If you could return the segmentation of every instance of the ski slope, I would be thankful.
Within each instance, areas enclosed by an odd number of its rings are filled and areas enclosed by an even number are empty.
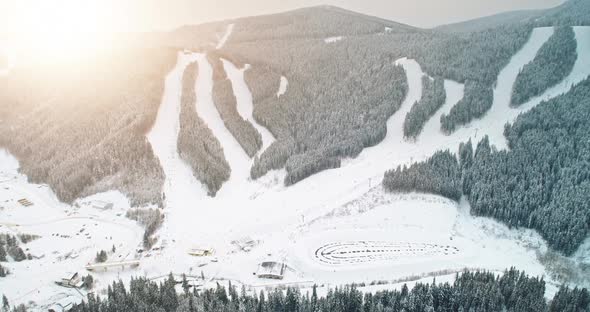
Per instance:
[[[534,58],[538,50],[553,32],[552,28],[535,28],[530,39],[501,72],[494,93],[494,105],[487,115],[447,137],[440,130],[440,115],[449,111],[463,96],[464,85],[445,80],[446,102],[427,123],[416,142],[404,141],[402,128],[405,115],[422,95],[421,77],[425,75],[417,61],[402,58],[396,62],[406,70],[409,88],[407,96],[399,109],[387,122],[387,135],[381,144],[365,149],[357,158],[345,160],[341,168],[321,172],[293,186],[285,187],[281,184],[283,172],[274,172],[256,181],[251,181],[248,176],[251,162],[223,123],[212,100],[212,70],[204,54],[179,53],[177,65],[166,78],[165,91],[155,124],[147,137],[165,172],[165,222],[157,234],[160,239],[155,250],[141,256],[139,269],[122,272],[97,273],[98,291],[117,278],[127,281],[133,276],[159,277],[170,272],[200,275],[201,270],[208,280],[228,279],[254,288],[289,283],[293,285],[337,284],[381,280],[394,281],[413,276],[429,275],[433,272],[454,272],[467,268],[497,271],[513,266],[534,275],[543,275],[545,271],[535,254],[547,250],[545,242],[532,230],[516,230],[490,219],[470,216],[467,202],[457,203],[437,196],[420,194],[387,194],[380,186],[384,171],[401,165],[423,160],[442,148],[456,151],[460,143],[470,139],[477,141],[487,134],[494,145],[504,149],[503,125],[542,100],[559,95],[590,73],[590,34],[589,27],[575,27],[579,56],[572,73],[563,83],[517,109],[509,107],[510,92],[519,70]],[[82,270],[100,248],[109,248],[113,243],[121,248],[121,260],[129,260],[136,256],[132,251],[141,246],[143,229],[123,215],[129,204],[119,193],[101,194],[96,196],[117,203],[114,211],[100,211],[84,205],[79,209],[59,202],[47,187],[32,184],[16,172],[19,163],[7,153],[0,154],[0,207],[0,232],[40,234],[44,237],[27,245],[35,256],[44,254],[45,258],[27,262],[6,264],[14,274],[3,280],[7,296],[17,303],[33,300],[54,302],[69,292],[52,284],[66,270]],[[200,65],[196,86],[196,111],[220,141],[232,170],[231,177],[215,198],[210,198],[177,152],[182,74],[187,65],[196,61]],[[243,85],[243,70],[224,62],[238,101],[241,116],[250,116],[251,95]],[[287,262],[290,269],[282,282],[263,280],[253,275],[259,263],[271,258]],[[336,254],[324,254],[330,261],[320,261],[315,253],[327,246],[346,246],[338,263],[330,263]],[[214,257],[196,258],[187,253],[193,248],[214,248]],[[25,196],[37,204],[31,209],[17,206],[13,201]],[[231,242],[247,239],[254,242],[251,251],[244,251]],[[93,239],[73,237],[84,226]],[[71,251],[79,256],[74,259],[57,260]],[[366,261],[354,261],[354,254],[367,253]],[[366,289],[383,289],[400,286],[394,283]],[[52,236],[56,230],[70,238]],[[457,252],[445,255],[445,247]],[[403,244],[413,246],[400,251]]]
[[[199,67],[199,73],[196,84],[197,110],[198,115],[202,118],[222,145],[224,152],[225,158],[229,164],[231,169],[230,179],[222,187],[217,196],[223,196],[227,193],[226,189],[234,189],[239,184],[249,179],[251,161],[237,140],[226,127],[221,116],[216,107],[213,101],[212,95],[213,81],[212,82],[213,72],[212,68],[204,54],[197,54],[197,59]],[[243,98],[238,99],[243,101]]]
[[[220,39],[216,47],[217,51],[218,50],[224,47],[224,46],[231,35],[235,26],[233,23],[228,25],[225,32],[221,38]]]
[[[251,66],[247,65],[243,69],[239,69],[232,63],[222,58],[223,65],[229,80],[231,81],[233,91],[237,101],[237,110],[240,116],[245,120],[249,121],[261,135],[263,144],[259,154],[263,152],[276,140],[269,130],[259,124],[255,119],[253,115],[253,108],[252,95],[244,79],[244,72],[248,70]]]

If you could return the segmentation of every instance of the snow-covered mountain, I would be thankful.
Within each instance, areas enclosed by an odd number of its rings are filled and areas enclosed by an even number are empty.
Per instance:
[[[308,289],[316,283],[324,293],[332,286],[380,281],[381,287],[367,286],[360,290],[399,289],[404,281],[452,280],[458,271],[482,269],[498,273],[511,266],[545,278],[545,296],[552,297],[561,283],[588,286],[590,212],[588,154],[590,99],[590,31],[587,1],[572,0],[551,10],[467,22],[438,29],[421,29],[328,6],[186,27],[167,33],[143,35],[143,44],[122,45],[80,63],[51,65],[13,65],[0,80],[0,222],[0,271],[7,269],[0,291],[15,303],[37,302],[31,309],[69,306],[84,299],[89,290],[61,279],[76,273],[93,276],[93,290],[100,295],[114,280],[143,276],[155,280],[185,273],[196,286],[207,288],[226,280],[252,291],[288,285]],[[285,264],[279,273],[265,271],[270,263]],[[278,281],[259,278],[261,272],[282,278]]]

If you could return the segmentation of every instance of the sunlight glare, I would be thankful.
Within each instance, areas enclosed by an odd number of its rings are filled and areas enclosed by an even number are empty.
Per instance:
[[[109,36],[115,31],[114,26],[110,21],[113,8],[108,5],[111,1],[91,0],[24,0],[18,9],[19,33],[15,37],[18,45],[25,53],[37,59],[42,58],[48,61],[60,60],[66,58],[79,57],[86,53],[90,53],[106,44]]]

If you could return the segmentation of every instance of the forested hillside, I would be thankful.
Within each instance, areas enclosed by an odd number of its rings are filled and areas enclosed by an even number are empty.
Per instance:
[[[117,189],[128,195],[134,205],[154,203],[160,204],[164,174],[145,137],[156,117],[164,87],[164,78],[176,62],[176,53],[174,49],[122,45],[116,48],[108,49],[86,60],[55,64],[33,64],[16,68],[7,77],[0,77],[0,146],[6,148],[19,159],[22,172],[34,183],[48,183],[62,201],[71,202],[80,197],[98,192]]]
[[[385,136],[385,122],[397,109],[405,96],[407,86],[401,70],[392,65],[395,60],[404,57],[415,58],[429,75],[463,82],[472,81],[477,88],[468,88],[466,97],[477,99],[468,102],[454,110],[451,118],[454,128],[484,114],[490,106],[478,103],[491,103],[492,87],[500,70],[507,64],[510,58],[528,39],[530,28],[526,27],[494,29],[478,33],[455,35],[421,30],[401,25],[391,25],[383,22],[378,28],[374,19],[363,20],[362,16],[341,10],[319,7],[276,15],[235,20],[237,27],[220,54],[238,64],[251,64],[253,69],[260,68],[248,74],[246,79],[254,95],[254,117],[271,131],[278,140],[255,161],[251,176],[256,179],[272,169],[287,168],[286,184],[294,183],[324,169],[338,167],[340,158],[357,156],[363,148],[379,143]],[[330,45],[318,39],[319,33],[313,32],[308,36],[293,36],[303,27],[301,23],[321,24],[325,37],[340,35],[344,39]],[[288,92],[279,98],[275,97],[276,89],[269,90],[264,88],[278,85],[281,75],[289,79]],[[354,31],[345,26],[334,30],[331,25],[338,25],[352,16],[351,24],[360,23]],[[441,102],[437,97],[433,106],[425,110],[432,115]],[[311,15],[307,19],[301,19],[302,11]],[[278,18],[292,22],[287,24],[280,23]],[[278,27],[266,27],[272,23],[279,23]],[[253,39],[264,40],[264,46]],[[418,123],[425,123],[426,115]]]
[[[220,143],[206,124],[198,115],[196,110],[197,100],[195,92],[195,83],[198,72],[198,63],[195,62],[186,67],[183,77],[183,85],[181,101],[180,124],[180,129],[178,139],[178,151],[180,156],[192,169],[195,177],[206,186],[210,195],[214,196],[221,187],[223,183],[229,179],[231,169],[225,158],[223,150]]]
[[[590,26],[590,3],[586,0],[565,0],[563,4],[554,8],[538,10],[534,10],[512,11],[466,21],[452,24],[444,25],[434,28],[439,31],[457,33],[468,33],[491,29],[503,26],[512,26],[530,24],[536,27],[557,26]]]
[[[519,74],[513,88],[512,94],[511,105],[518,106],[525,103],[533,97],[540,95],[546,90],[560,82],[571,73],[577,58],[577,42],[572,27],[557,27],[554,33],[538,52],[534,60],[523,68]]]
[[[387,134],[386,122],[398,109],[409,91],[404,70],[393,62],[404,57],[415,59],[429,76],[436,78],[432,88],[425,82],[424,97],[407,117],[406,137],[416,137],[425,123],[443,103],[441,81],[446,78],[465,84],[465,96],[441,119],[443,132],[449,133],[486,114],[493,102],[493,89],[500,71],[527,41],[533,27],[542,24],[585,23],[588,1],[572,0],[559,7],[545,12],[535,23],[519,23],[469,32],[453,33],[421,29],[328,6],[308,8],[277,14],[231,20],[235,26],[225,45],[218,51],[213,49],[230,21],[183,27],[171,32],[141,36],[153,44],[148,47],[119,47],[92,61],[53,68],[21,68],[2,80],[0,100],[10,105],[0,105],[0,146],[5,147],[20,160],[23,171],[32,181],[49,184],[63,201],[70,202],[79,197],[110,189],[118,189],[130,196],[134,205],[160,202],[164,174],[144,136],[153,123],[161,97],[164,78],[174,63],[177,50],[190,49],[207,53],[214,70],[213,98],[226,126],[249,156],[254,158],[250,176],[255,179],[274,169],[286,169],[285,185],[292,184],[323,170],[340,166],[341,159],[358,156],[363,149],[380,143]],[[262,140],[257,130],[237,113],[235,96],[223,69],[221,58],[229,60],[237,66],[252,65],[244,76],[253,95],[254,119],[271,131],[277,140],[260,154]],[[192,156],[184,149],[183,158],[198,172],[216,172],[205,175],[197,173],[213,195],[227,175],[227,166],[222,162],[213,170],[210,162],[220,153],[211,145],[210,158]],[[276,97],[281,77],[288,79],[288,88],[282,96]],[[198,149],[187,137],[185,128],[180,148]],[[531,93],[534,87],[528,85],[517,88],[518,93]],[[327,44],[324,39],[338,35],[342,40]],[[555,50],[547,48],[548,58],[553,58]],[[183,124],[198,123],[185,117]],[[566,66],[558,66],[563,73],[568,72]],[[548,77],[542,88],[552,83]],[[571,57],[562,62],[570,64]]]
[[[75,312],[90,311],[104,312],[109,311],[206,311],[244,311],[248,312],[261,311],[306,312],[320,311],[324,312],[415,311],[470,311],[487,312],[508,311],[531,312],[586,311],[590,310],[590,299],[587,289],[570,289],[562,287],[548,304],[544,299],[545,283],[542,279],[530,276],[511,268],[499,276],[488,272],[465,272],[458,275],[453,283],[438,284],[434,282],[430,284],[417,283],[410,289],[405,285],[399,290],[363,294],[354,286],[348,286],[331,290],[324,296],[318,296],[315,285],[310,293],[303,293],[297,288],[278,289],[253,295],[247,293],[245,287],[239,291],[230,285],[228,290],[218,285],[216,289],[198,291],[190,286],[186,280],[179,281],[183,289],[180,293],[175,290],[176,282],[171,274],[166,281],[160,284],[141,278],[132,280],[128,291],[121,281],[109,287],[106,298],[100,298],[90,294],[87,301],[74,307],[71,311]]]
[[[404,136],[407,138],[411,138],[415,139],[420,133],[426,123],[439,108],[445,103],[446,97],[444,86],[444,80],[440,78],[431,79],[429,76],[422,76],[422,97],[420,101],[414,104],[404,120]]]
[[[459,168],[453,161],[439,162],[437,156],[423,164],[414,165],[418,170],[402,170],[390,171],[385,175],[384,186],[389,190],[406,191],[411,188],[443,195],[452,198],[456,197],[440,191],[438,183],[426,183],[417,188],[412,181],[444,181],[453,186],[455,174],[462,174],[462,189],[470,204],[475,215],[493,217],[511,226],[532,228],[537,230],[548,242],[550,246],[567,254],[572,254],[589,235],[590,221],[590,79],[586,79],[566,94],[540,104],[530,111],[518,117],[514,124],[506,127],[505,132],[509,147],[509,151],[496,151],[486,138],[479,142],[474,152],[470,142],[462,145],[459,154]]]
[[[238,27],[220,54],[238,64],[249,63],[252,67],[264,69],[248,74],[247,81],[254,94],[254,118],[269,129],[277,139],[256,161],[252,169],[252,175],[255,179],[270,170],[285,167],[289,173],[284,183],[291,184],[324,169],[338,167],[340,157],[355,157],[365,147],[381,142],[386,132],[385,122],[399,107],[405,96],[407,85],[404,70],[393,64],[394,59],[390,56],[374,52],[371,46],[349,45],[335,48],[315,39],[281,39],[265,41],[265,45],[245,39],[253,33],[251,27],[257,27],[263,19],[237,21]],[[271,98],[270,94],[276,93],[281,74],[289,79],[288,92],[279,98]],[[273,29],[276,34],[267,36],[272,38],[288,36],[295,30],[288,27]],[[340,19],[347,17],[345,13],[334,13],[332,9],[317,8],[318,12],[330,16],[335,15]],[[277,86],[276,90],[268,91],[266,97],[260,89],[273,84]],[[322,20],[327,26],[338,21]],[[294,24],[289,27],[299,28],[301,24]],[[327,77],[340,77],[333,80]],[[385,30],[383,24],[379,31]]]
[[[482,117],[493,106],[493,90],[491,87],[474,80],[468,80],[465,84],[465,93],[463,98],[450,110],[449,114],[445,114],[441,115],[441,130],[446,133],[451,133],[456,130],[459,126],[464,125],[476,118]]]
[[[586,0],[569,0],[560,6],[546,11],[545,14],[534,21],[536,26],[590,26],[590,2]]]
[[[231,82],[228,78],[221,59],[213,54],[209,54],[208,59],[213,69],[213,101],[226,127],[236,139],[249,157],[253,157],[258,152],[262,146],[262,139],[260,134],[249,121],[243,119],[239,114],[237,110],[237,101],[232,88]]]

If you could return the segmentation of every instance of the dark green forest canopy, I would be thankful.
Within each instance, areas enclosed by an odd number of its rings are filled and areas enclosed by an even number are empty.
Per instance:
[[[496,29],[470,34],[447,34],[364,19],[360,16],[324,8],[314,8],[307,12],[313,12],[312,17],[304,20],[299,12],[280,15],[291,23],[280,23],[280,27],[268,28],[268,24],[278,23],[276,16],[242,19],[236,21],[234,32],[219,55],[237,64],[251,64],[253,68],[263,68],[248,77],[247,82],[255,95],[262,94],[260,88],[277,84],[281,76],[287,77],[290,86],[282,97],[254,96],[254,117],[274,134],[278,140],[254,162],[252,177],[257,178],[272,169],[286,168],[288,173],[285,183],[292,184],[321,170],[338,167],[342,157],[356,157],[363,148],[377,144],[385,137],[387,119],[397,111],[407,92],[407,83],[404,73],[391,64],[402,57],[415,58],[429,75],[463,82],[472,81],[490,91],[500,71],[528,39],[532,28],[528,26]],[[303,28],[303,22],[326,26],[326,32],[305,36],[292,36]],[[460,124],[479,118],[489,109],[489,105],[470,109],[468,101],[466,113]],[[337,24],[347,17],[360,26],[354,30],[346,27],[336,30],[328,25]],[[327,45],[323,38],[335,35],[343,36],[343,40]],[[426,120],[444,101],[437,100],[422,119]],[[484,101],[491,103],[491,92],[482,92],[483,96],[490,96]]]
[[[545,91],[563,81],[571,72],[577,59],[577,41],[572,27],[557,27],[554,33],[540,49],[534,59],[523,68],[519,73],[513,87],[511,101],[511,106],[518,106],[525,103],[532,98],[540,95]]]
[[[383,182],[387,189],[405,191],[409,188],[457,198],[447,192],[442,193],[437,186],[441,183],[422,184],[417,188],[412,181],[435,181],[446,180],[448,185],[455,185],[456,181],[450,171],[462,176],[462,189],[471,205],[473,214],[495,218],[511,226],[535,229],[546,239],[551,247],[567,254],[573,253],[588,236],[590,227],[590,78],[574,87],[567,93],[551,100],[543,102],[530,111],[518,117],[514,124],[506,127],[505,134],[508,141],[509,151],[495,151],[486,138],[479,143],[474,153],[470,142],[461,146],[459,153],[459,166],[450,161],[442,162],[433,160],[440,158],[438,154],[425,163],[414,165],[409,170],[388,171]],[[409,181],[399,187],[400,181]]]
[[[453,311],[472,311],[485,312],[510,311],[529,312],[587,311],[590,307],[590,299],[587,289],[569,289],[562,286],[549,304],[545,299],[545,283],[542,279],[528,276],[523,272],[511,269],[498,276],[496,273],[478,271],[474,272],[467,271],[457,275],[453,283],[431,284],[418,283],[410,289],[405,285],[399,290],[363,294],[354,285],[329,290],[326,296],[318,296],[315,285],[310,293],[303,294],[298,288],[276,289],[269,292],[262,291],[258,294],[249,294],[243,286],[240,292],[230,284],[228,289],[218,285],[216,289],[197,290],[191,286],[185,278],[177,282],[172,275],[161,284],[141,278],[132,280],[128,291],[122,282],[115,282],[108,289],[106,298],[100,298],[90,294],[84,303],[74,306],[72,312],[142,311],[189,312],[197,311],[258,312],[282,311],[287,312],[325,312],[430,311],[434,312]],[[176,287],[178,282],[182,287],[182,291],[177,292]]]

